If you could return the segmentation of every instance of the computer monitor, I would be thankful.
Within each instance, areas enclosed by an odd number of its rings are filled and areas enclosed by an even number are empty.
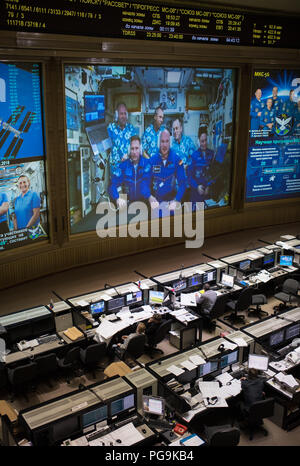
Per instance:
[[[100,122],[105,122],[105,96],[102,94],[85,93],[84,98],[84,105],[85,123]]]
[[[152,290],[149,290],[149,304],[155,305],[156,304],[162,304],[164,300],[164,292]]]
[[[114,310],[122,308],[124,305],[125,307],[125,296],[120,296],[122,297],[115,298],[108,301],[107,302],[107,310],[110,311],[114,311]]]
[[[116,415],[132,408],[135,406],[134,395],[135,394],[130,394],[123,397],[117,399],[111,402],[110,408],[111,410],[111,415],[112,417]]]
[[[220,369],[222,369],[238,362],[238,357],[239,353],[238,350],[236,350],[226,355],[223,355],[220,360]]]
[[[142,405],[143,413],[149,415],[164,416],[165,414],[165,402],[164,398],[157,396],[151,396],[143,395],[142,398]]]
[[[83,414],[82,417],[82,427],[85,428],[89,426],[97,423],[107,419],[108,415],[108,412],[107,405],[103,405],[103,406]]]
[[[197,285],[202,285],[203,279],[202,274],[196,274],[191,277],[189,277],[188,282],[188,287],[199,286]]]
[[[173,282],[172,286],[175,292],[181,291],[187,287],[187,280],[185,279],[181,279]]]
[[[235,267],[229,266],[228,270],[228,274],[233,277],[236,277],[237,273],[237,269]]]
[[[286,327],[285,336],[285,340],[288,340],[299,336],[300,332],[300,323],[299,323],[292,325],[287,328]]]
[[[223,287],[233,288],[234,284],[234,277],[229,275],[225,273],[222,273],[221,283]]]
[[[251,368],[259,370],[265,371],[268,369],[269,357],[267,356],[255,354],[251,354],[250,352],[248,359],[248,369],[252,369]]]
[[[284,330],[280,330],[275,333],[271,334],[269,341],[269,345],[270,347],[279,345],[280,344],[284,341]]]
[[[96,303],[92,303],[90,306],[90,312],[93,317],[96,317],[105,312],[105,302],[106,301],[102,300]]]
[[[287,255],[281,255],[280,258],[280,265],[283,266],[292,266],[293,262],[293,256]]]
[[[217,273],[216,270],[212,270],[214,271],[209,271],[203,274],[203,284],[207,283],[211,283],[216,281],[216,277]]]
[[[218,361],[211,361],[213,362],[208,362],[199,366],[199,377],[203,377],[204,376],[212,373],[218,370]]]
[[[270,253],[270,254],[265,255],[263,259],[263,264],[264,268],[272,267],[275,261],[275,255],[274,253]]]
[[[249,269],[251,264],[251,261],[249,260],[244,260],[239,263],[239,268],[243,271],[245,271]]]
[[[66,439],[75,434],[81,430],[80,425],[80,417],[75,415],[68,417],[66,417],[62,420],[53,424],[52,427],[52,440],[54,443],[65,440]]]
[[[133,292],[126,295],[126,304],[127,306],[135,303],[141,302],[143,299],[143,295],[141,290],[135,292]]]

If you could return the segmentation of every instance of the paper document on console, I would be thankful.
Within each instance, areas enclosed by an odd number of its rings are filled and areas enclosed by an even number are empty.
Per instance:
[[[238,344],[227,341],[225,341],[224,344],[224,349],[227,350],[227,349],[230,350],[234,349],[238,346],[236,345]]]
[[[180,444],[181,444],[184,446],[199,446],[205,443],[197,434],[193,434],[180,440]]]
[[[131,422],[110,433],[111,437],[113,438],[114,444],[114,445],[123,446],[130,446],[142,440],[144,440],[144,436],[139,432],[133,424],[132,422]],[[121,440],[121,444],[120,442],[116,443],[116,440]]]
[[[185,309],[181,309],[174,311],[171,312],[169,313],[177,318],[179,316],[186,314],[188,311]]]
[[[176,376],[183,374],[185,371],[182,369],[174,365],[169,366],[166,370],[169,372],[170,372]]]
[[[217,382],[201,382],[201,381],[197,384],[199,384],[199,390],[200,390],[202,394],[204,399],[208,397],[209,398],[216,396],[219,396],[219,383]]]
[[[228,384],[223,385],[220,389],[220,394],[221,398],[227,398],[233,396],[237,396],[241,391],[241,384],[240,380],[235,379],[231,379],[233,380],[227,385]]]
[[[225,372],[215,377],[218,381],[220,381],[222,385],[226,385],[225,384],[232,381],[233,379],[233,377],[227,372]]]
[[[85,307],[89,305],[89,302],[88,302],[84,300],[79,300],[78,302],[77,300],[77,305],[83,307]]]
[[[197,306],[196,301],[196,297],[195,293],[190,293],[184,294],[186,293],[181,293],[180,297],[180,301],[181,305],[186,306],[193,306],[193,307]]]
[[[246,347],[248,346],[247,342],[242,338],[234,337],[233,336],[232,341],[235,343],[240,347]]]
[[[274,378],[278,381],[285,384],[286,385],[291,388],[297,388],[299,385],[295,378],[291,375],[287,375],[281,372],[280,372],[276,374]]]
[[[191,355],[190,357],[189,355],[189,360],[194,364],[197,366],[203,364],[207,363],[206,362],[204,358],[198,355]]]
[[[98,328],[97,327],[96,333],[103,337],[103,338],[108,339],[112,337],[114,335],[121,330],[122,330],[128,326],[127,322],[122,320],[120,320],[116,322],[110,322],[106,320],[104,320],[104,322],[103,320]]]
[[[194,369],[196,369],[197,366],[190,361],[186,360],[182,362],[179,364],[185,368],[190,371]]]

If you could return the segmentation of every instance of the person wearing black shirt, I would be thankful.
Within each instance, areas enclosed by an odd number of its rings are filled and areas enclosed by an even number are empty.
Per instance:
[[[161,324],[162,320],[162,316],[159,314],[154,314],[148,321],[146,325],[146,328],[145,333],[147,337],[148,344],[151,344],[151,341],[156,333]]]

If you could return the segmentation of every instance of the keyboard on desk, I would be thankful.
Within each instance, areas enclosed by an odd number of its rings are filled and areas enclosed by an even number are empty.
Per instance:
[[[163,420],[150,420],[146,419],[146,422],[149,427],[155,428],[159,428],[168,429],[173,428],[173,425],[168,422],[169,421]]]
[[[268,272],[273,273],[278,271],[282,269],[279,267],[273,267],[269,269],[268,268]]]
[[[59,339],[57,336],[58,335],[44,335],[46,336],[42,336],[37,339],[39,343],[39,344],[43,344],[51,342],[53,342]]]
[[[138,308],[134,308],[130,310],[131,313],[135,313],[144,311],[143,307],[136,307]]]

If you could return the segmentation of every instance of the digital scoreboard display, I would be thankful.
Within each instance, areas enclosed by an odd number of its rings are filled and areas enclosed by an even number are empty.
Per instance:
[[[46,0],[7,0],[0,3],[0,28],[4,30],[81,35],[101,37],[142,39],[215,44],[291,48],[298,48],[298,23],[297,18],[290,16],[275,15],[244,12],[232,9],[208,8],[195,7],[188,4],[183,6],[145,2],[136,2],[117,0],[51,0],[51,7]]]

